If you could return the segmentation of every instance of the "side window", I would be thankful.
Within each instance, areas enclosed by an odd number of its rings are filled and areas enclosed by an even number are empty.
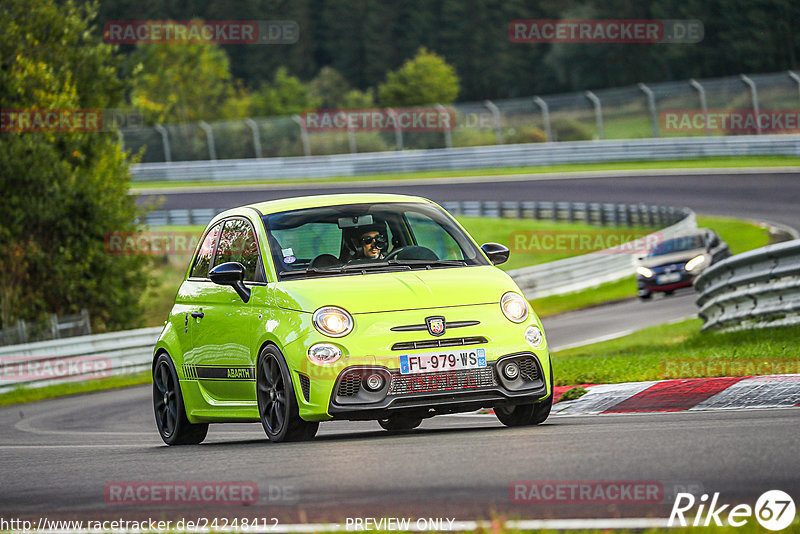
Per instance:
[[[194,278],[207,278],[213,253],[223,224],[221,223],[214,226],[207,234],[199,250],[193,267],[190,276]]]
[[[406,218],[416,241],[417,245],[425,247],[435,252],[440,259],[463,259],[463,255],[459,246],[453,237],[446,231],[435,221],[421,214],[412,212],[406,212]]]
[[[259,253],[254,233],[251,225],[245,219],[231,219],[226,222],[220,238],[218,250],[214,260],[214,266],[228,262],[239,262],[245,267],[245,281],[257,281],[256,277]]]

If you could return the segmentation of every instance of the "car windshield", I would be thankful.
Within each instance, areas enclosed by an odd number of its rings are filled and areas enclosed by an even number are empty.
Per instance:
[[[489,264],[472,241],[439,207],[421,203],[362,203],[311,208],[264,215],[263,220],[276,270],[281,279],[337,275],[351,273],[363,274],[401,270],[441,268]]]
[[[658,244],[649,252],[648,257],[660,256],[673,253],[702,248],[704,247],[704,241],[702,236],[698,235],[687,236],[671,239]]]

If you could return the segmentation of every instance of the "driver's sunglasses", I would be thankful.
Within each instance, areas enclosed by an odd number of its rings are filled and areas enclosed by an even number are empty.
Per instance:
[[[378,248],[380,248],[386,245],[387,241],[385,237],[381,235],[376,236],[366,236],[361,238],[362,245],[370,245],[374,242]]]

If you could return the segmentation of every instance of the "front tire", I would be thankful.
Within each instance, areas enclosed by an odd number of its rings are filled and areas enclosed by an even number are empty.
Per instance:
[[[299,409],[290,374],[283,356],[275,346],[266,346],[258,357],[257,376],[257,401],[261,423],[269,440],[273,442],[296,441],[304,441],[312,439],[318,430],[319,422],[306,422],[299,417]]]
[[[178,378],[171,358],[165,353],[161,353],[156,361],[153,376],[153,398],[156,423],[162,440],[169,445],[178,445],[199,444],[206,438],[209,424],[193,424],[188,421]]]
[[[553,400],[553,391],[554,385],[553,381],[552,360],[550,366],[550,376],[551,394],[546,398],[533,404],[504,407],[495,407],[494,411],[497,418],[506,426],[513,427],[539,425],[547,419],[551,411]]]

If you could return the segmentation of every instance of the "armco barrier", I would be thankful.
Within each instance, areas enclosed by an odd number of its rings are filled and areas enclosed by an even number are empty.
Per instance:
[[[800,239],[763,247],[733,256],[711,267],[697,278],[694,284],[700,294],[696,302],[700,309],[698,314],[704,321],[703,329],[734,329],[795,324],[800,323]]]
[[[349,154],[322,156],[259,158],[135,164],[131,168],[132,179],[137,182],[158,181],[190,181],[281,180],[437,170],[537,166],[571,163],[587,163],[617,161],[646,161],[731,156],[776,155],[787,156],[800,156],[800,135],[752,135],[708,137],[666,138],[541,143]]]
[[[608,253],[604,251],[592,253],[514,270],[508,272],[523,291],[526,298],[531,299],[587,289],[603,283],[619,280],[635,273],[635,256],[630,254]],[[688,209],[683,209],[681,219],[670,226],[659,231],[659,239],[672,237],[697,228],[695,213]]]
[[[8,346],[0,348],[0,393],[19,387],[38,387],[71,380],[89,379],[100,370],[103,376],[133,373],[148,370],[151,366],[154,344],[163,327],[154,327],[133,330],[67,338],[26,344]],[[101,363],[88,366],[74,365],[88,360]]]

